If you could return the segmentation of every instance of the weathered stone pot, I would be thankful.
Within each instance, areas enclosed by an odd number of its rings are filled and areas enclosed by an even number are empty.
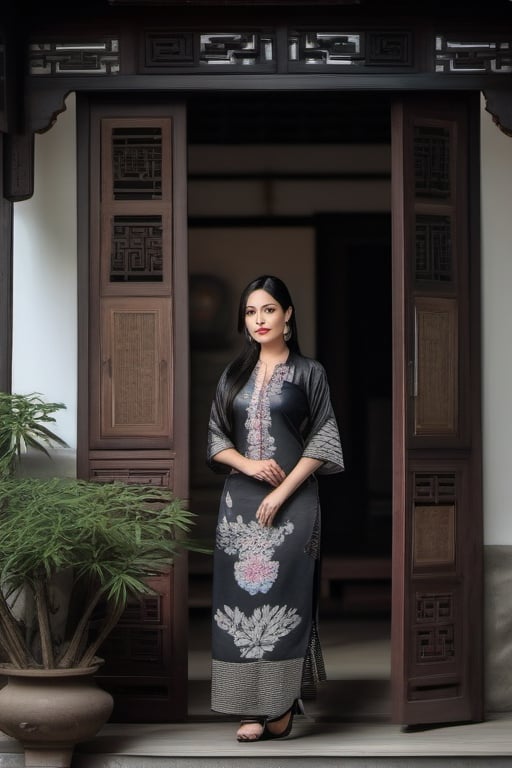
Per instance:
[[[113,700],[110,694],[98,687],[93,677],[100,663],[87,668],[59,669],[16,669],[8,665],[0,665],[0,675],[7,677],[7,683],[0,693],[0,729],[21,743],[25,753],[25,767],[30,768],[69,768],[75,744],[91,739],[109,718],[113,707]]]

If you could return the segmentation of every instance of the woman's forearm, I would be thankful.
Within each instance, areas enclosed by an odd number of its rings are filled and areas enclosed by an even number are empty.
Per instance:
[[[279,487],[286,494],[286,498],[292,495],[297,488],[322,465],[322,461],[312,458],[306,457],[302,457],[282,482]]]
[[[247,462],[246,458],[234,448],[226,448],[213,456],[214,461],[228,466],[240,472],[244,472]]]

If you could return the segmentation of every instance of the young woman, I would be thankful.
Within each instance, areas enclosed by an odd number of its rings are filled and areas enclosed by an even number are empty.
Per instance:
[[[237,738],[240,742],[282,737],[290,733],[294,713],[299,711],[301,691],[325,676],[316,627],[316,599],[315,576],[319,552],[320,520],[316,473],[331,473],[343,470],[342,452],[324,369],[318,362],[300,355],[295,315],[288,289],[279,278],[265,275],[249,283],[240,299],[238,329],[245,339],[243,350],[221,375],[211,411],[208,439],[208,461],[214,470],[228,472],[221,498],[214,559],[212,671],[212,710],[242,716]]]

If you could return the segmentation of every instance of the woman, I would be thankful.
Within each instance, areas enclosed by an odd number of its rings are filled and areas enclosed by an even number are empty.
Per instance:
[[[211,412],[208,440],[208,460],[214,470],[228,472],[221,499],[214,560],[212,676],[212,710],[243,716],[236,738],[245,741],[282,737],[289,734],[304,686],[325,677],[315,621],[316,610],[315,575],[319,551],[320,520],[316,473],[331,473],[343,470],[342,451],[324,370],[318,362],[301,356],[293,305],[286,285],[274,276],[261,276],[250,283],[241,295],[237,330],[246,337],[243,350],[221,375]]]

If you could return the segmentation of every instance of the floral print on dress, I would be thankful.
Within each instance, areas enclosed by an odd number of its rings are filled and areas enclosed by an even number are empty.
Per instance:
[[[287,605],[281,606],[264,605],[255,609],[251,616],[246,616],[237,606],[233,609],[224,604],[224,612],[218,609],[214,618],[219,627],[233,637],[235,646],[241,649],[240,656],[247,659],[260,659],[267,653],[272,651],[279,640],[289,634],[303,620],[294,608],[288,609]]]
[[[230,522],[224,517],[218,526],[216,546],[230,556],[238,554],[239,559],[234,565],[234,571],[235,579],[239,586],[250,594],[255,595],[259,592],[266,594],[277,579],[279,567],[279,562],[272,559],[276,548],[283,543],[285,537],[293,532],[295,526],[289,521],[279,527],[264,527],[254,520],[247,523],[243,523],[243,518],[239,514],[235,521]]]
[[[258,460],[272,457],[275,452],[275,439],[270,433],[271,422],[270,399],[272,395],[280,395],[284,380],[290,380],[293,370],[285,363],[277,363],[267,384],[264,383],[265,369],[259,361],[254,368],[254,389],[247,410],[247,418],[245,424],[247,431],[247,457]]]

